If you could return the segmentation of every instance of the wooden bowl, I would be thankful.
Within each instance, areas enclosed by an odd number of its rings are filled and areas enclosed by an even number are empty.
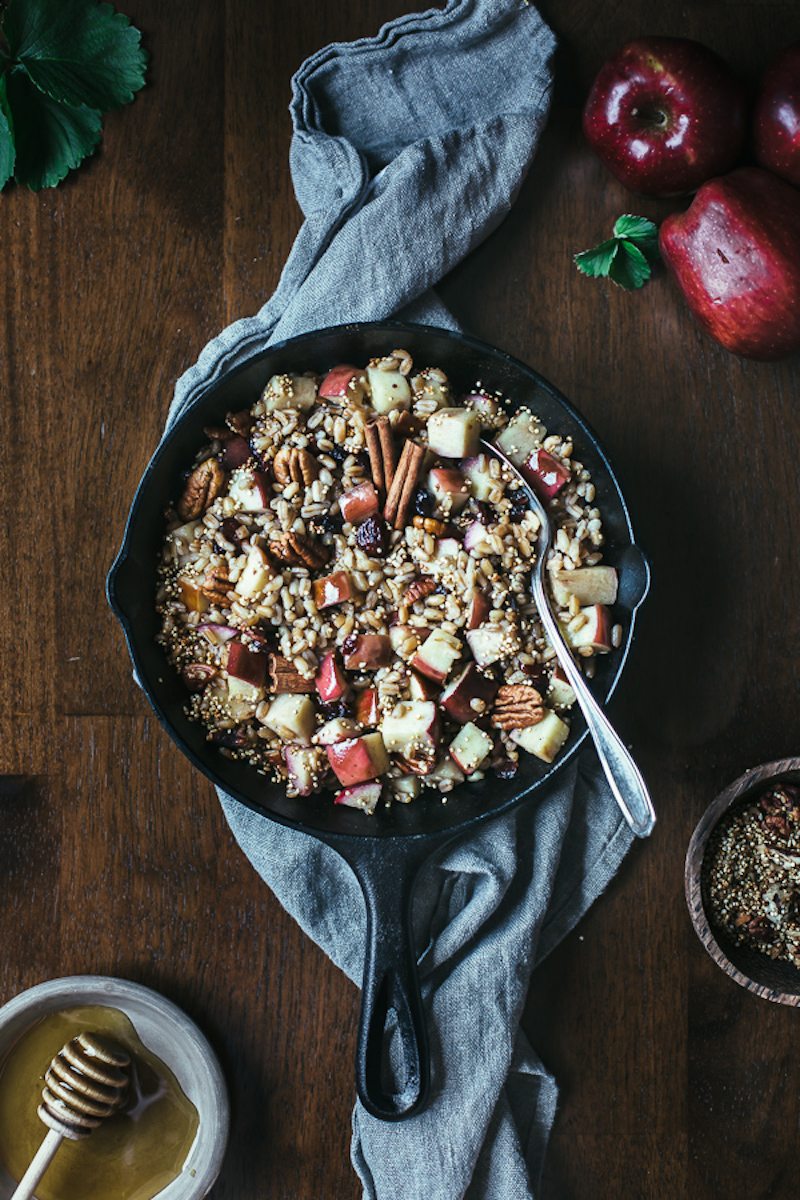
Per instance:
[[[777,1003],[800,1007],[800,971],[789,962],[772,960],[758,951],[735,943],[721,928],[712,929],[708,915],[704,855],[710,837],[719,822],[731,808],[742,806],[771,784],[783,780],[800,786],[800,756],[764,764],[748,771],[718,795],[709,806],[695,829],[688,847],[685,866],[685,894],[692,922],[699,939],[714,961],[734,980],[753,994]]]

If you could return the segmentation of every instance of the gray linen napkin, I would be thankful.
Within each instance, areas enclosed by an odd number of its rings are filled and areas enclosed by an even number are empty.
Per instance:
[[[375,38],[326,47],[303,64],[293,81],[291,165],[296,194],[306,217],[276,291],[255,317],[236,322],[211,342],[177,384],[170,423],[222,373],[271,342],[323,326],[393,315],[455,328],[455,322],[429,289],[499,224],[511,206],[533,156],[549,107],[554,38],[534,8],[517,0],[451,0],[442,8],[387,23]],[[496,819],[425,867],[418,885],[415,918],[432,1046],[433,1097],[427,1111],[396,1126],[376,1121],[357,1104],[353,1116],[352,1159],[369,1200],[515,1200],[535,1194],[558,1091],[518,1026],[532,968],[571,928],[612,877],[632,841],[591,755],[563,771],[538,803]],[[221,793],[224,812],[239,845],[288,911],[351,979],[361,982],[366,914],[356,878],[335,852],[311,838],[268,821]]]

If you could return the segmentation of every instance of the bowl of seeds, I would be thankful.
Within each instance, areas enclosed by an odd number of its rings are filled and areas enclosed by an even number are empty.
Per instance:
[[[699,821],[688,847],[685,871],[685,891],[690,914],[697,935],[711,957],[731,978],[754,994],[778,1003],[800,1007],[800,756],[772,762],[749,770],[718,795]]]

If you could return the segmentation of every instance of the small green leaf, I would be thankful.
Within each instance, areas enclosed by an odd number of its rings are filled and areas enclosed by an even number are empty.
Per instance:
[[[141,46],[141,35],[125,15],[115,11],[111,5],[90,0],[10,0],[4,20],[4,30],[14,61],[22,66],[39,89],[53,99],[76,107],[83,105],[105,111],[129,103],[145,81],[147,56]]]
[[[6,90],[6,76],[1,76],[0,81],[0,190],[4,187],[13,174],[15,159],[15,148],[12,117],[8,105]]]
[[[609,276],[613,282],[626,289],[631,290],[639,288],[651,277],[651,267],[642,251],[631,241],[624,239],[619,239],[617,252],[609,270]]]
[[[648,219],[630,214],[623,214],[616,221],[613,228],[613,232],[616,237],[630,239],[638,244],[643,241],[657,241],[658,229],[656,225]]]
[[[34,191],[57,185],[71,169],[78,166],[96,147],[100,140],[102,129],[102,117],[100,113],[85,106],[70,106],[58,103],[38,90],[23,71],[15,69],[8,77],[8,98],[13,115],[16,141],[16,155],[15,178]]]
[[[612,238],[591,249],[578,253],[574,258],[575,264],[581,272],[590,277],[600,277],[609,275],[611,264],[617,252],[619,244],[617,238]]]

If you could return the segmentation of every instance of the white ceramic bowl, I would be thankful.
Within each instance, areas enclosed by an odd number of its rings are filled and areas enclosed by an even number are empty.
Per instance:
[[[218,1176],[227,1143],[229,1123],[229,1108],[225,1084],[218,1061],[210,1045],[198,1028],[176,1005],[151,989],[123,979],[89,975],[62,978],[45,982],[22,992],[0,1009],[0,1061],[9,1046],[35,1021],[52,1012],[80,1005],[97,1005],[119,1009],[131,1020],[142,1043],[172,1070],[185,1094],[198,1111],[198,1130],[180,1175],[158,1193],[158,1200],[199,1200],[207,1195]],[[9,1200],[15,1185],[0,1165],[0,1200]]]

